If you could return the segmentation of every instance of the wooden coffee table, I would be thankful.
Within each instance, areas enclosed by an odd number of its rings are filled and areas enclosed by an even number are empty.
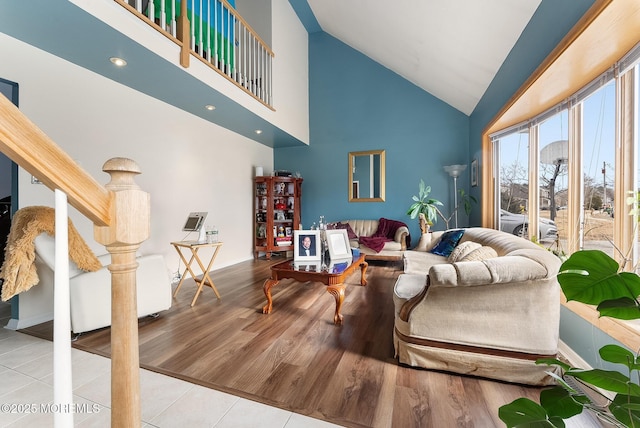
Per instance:
[[[364,254],[361,254],[342,264],[338,264],[334,268],[326,270],[306,270],[308,265],[297,266],[290,260],[271,266],[271,277],[264,282],[263,289],[268,302],[263,308],[263,313],[268,314],[272,312],[273,304],[271,293],[271,289],[278,284],[281,279],[293,279],[300,282],[320,282],[327,285],[327,292],[334,296],[336,303],[336,308],[334,318],[334,325],[341,325],[343,320],[340,310],[344,299],[346,286],[344,283],[345,279],[359,266],[361,270],[361,285],[366,287],[367,283],[365,276],[368,265],[365,261]]]

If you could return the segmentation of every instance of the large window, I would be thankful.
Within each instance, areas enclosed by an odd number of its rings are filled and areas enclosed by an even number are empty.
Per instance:
[[[499,188],[494,189],[500,195],[495,221],[502,230],[530,239],[537,240],[551,249],[567,252],[583,249],[599,249],[620,260],[628,250],[615,234],[616,210],[624,214],[617,217],[623,220],[628,212],[626,197],[630,191],[640,189],[640,183],[632,187],[624,181],[624,174],[616,174],[617,165],[631,165],[635,172],[640,166],[636,137],[631,151],[621,150],[622,142],[616,143],[617,135],[626,135],[622,129],[637,129],[637,124],[626,123],[630,118],[616,111],[616,105],[632,105],[637,102],[638,89],[636,84],[634,100],[627,99],[632,95],[616,90],[616,79],[612,78],[613,72],[609,71],[565,102],[509,130],[492,136],[494,156],[498,165],[494,173],[498,175]],[[616,117],[620,120],[621,130],[616,134]],[[574,130],[570,134],[570,117],[574,122]],[[626,72],[633,77],[637,66]],[[528,186],[532,179],[538,186]],[[622,230],[625,226],[621,223],[617,230]],[[538,165],[531,165],[532,158]]]

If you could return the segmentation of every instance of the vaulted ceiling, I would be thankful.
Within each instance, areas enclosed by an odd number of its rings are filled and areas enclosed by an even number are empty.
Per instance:
[[[466,114],[470,115],[542,0],[394,0],[305,0],[309,6],[321,29]]]

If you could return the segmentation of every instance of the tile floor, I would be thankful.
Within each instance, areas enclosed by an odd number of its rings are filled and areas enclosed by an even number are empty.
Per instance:
[[[255,402],[142,369],[140,371],[142,428],[159,427],[247,427],[324,428],[337,426],[326,422]],[[53,343],[48,341],[3,328],[7,321],[6,307],[0,307],[0,427],[53,427],[53,414],[44,412],[30,413],[7,413],[6,404],[37,405],[51,403],[53,399]],[[74,415],[74,427],[110,427],[110,359],[72,348],[72,369],[74,402],[82,411]]]

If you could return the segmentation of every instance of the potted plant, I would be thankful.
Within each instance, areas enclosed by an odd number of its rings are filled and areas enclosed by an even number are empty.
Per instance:
[[[428,197],[431,192],[431,186],[426,186],[423,180],[421,178],[419,185],[419,191],[417,197],[415,194],[412,198],[414,202],[409,208],[407,212],[411,219],[415,219],[416,217],[420,217],[420,227],[423,234],[428,232],[430,227],[437,222],[437,214],[442,215],[441,211],[436,207],[444,205],[439,200]]]
[[[585,409],[594,413],[602,420],[616,427],[640,427],[640,386],[637,382],[637,375],[640,370],[640,356],[621,346],[610,344],[599,349],[600,358],[605,361],[624,366],[628,375],[619,372],[599,369],[587,370],[573,367],[557,359],[540,359],[536,363],[560,366],[563,372],[562,376],[554,375],[558,385],[540,392],[540,404],[526,398],[520,398],[499,408],[499,417],[509,427],[565,427],[563,420],[579,414]],[[616,261],[600,250],[583,250],[572,254],[561,266],[558,280],[567,299],[597,306],[600,315],[623,320],[640,319],[640,278],[635,272],[622,272]],[[600,405],[591,400],[587,395],[571,386],[565,379],[574,378],[604,398],[606,404]],[[610,399],[599,390],[609,391],[614,398]]]
[[[449,229],[449,223],[454,214],[462,204],[467,215],[469,215],[471,208],[471,202],[477,202],[476,198],[468,194],[462,189],[458,189],[459,201],[449,217],[446,217],[438,207],[443,205],[441,201],[428,197],[431,192],[431,186],[426,186],[421,178],[419,185],[419,192],[417,196],[415,194],[412,198],[414,202],[409,208],[407,212],[411,219],[420,218],[420,227],[423,234],[429,232],[429,228],[437,222],[437,217],[440,216],[445,223],[445,229]]]

